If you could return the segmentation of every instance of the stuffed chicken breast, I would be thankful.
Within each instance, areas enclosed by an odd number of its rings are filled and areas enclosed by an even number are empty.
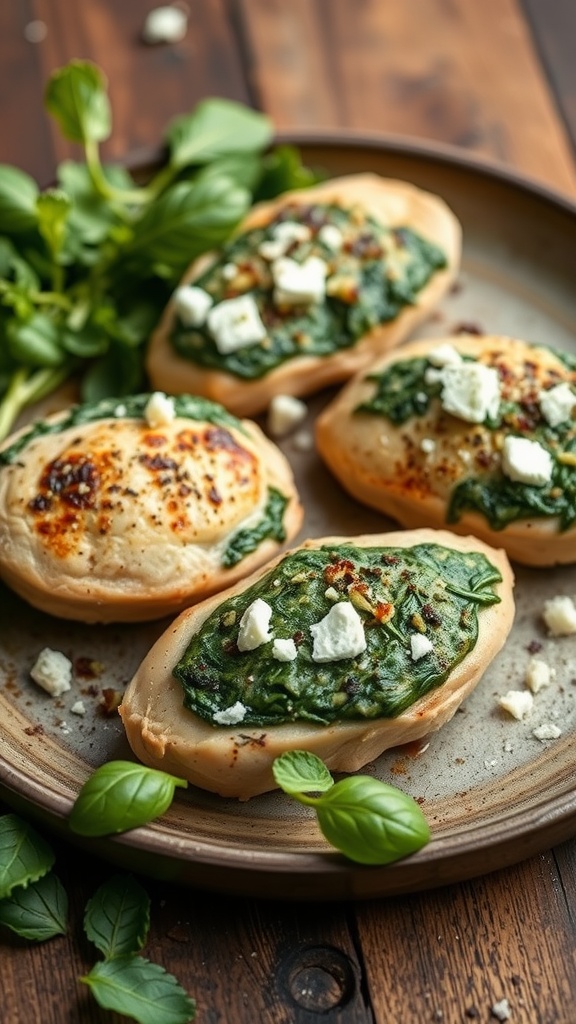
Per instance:
[[[287,750],[302,749],[316,753],[334,771],[356,771],[388,748],[420,738],[447,723],[505,642],[514,618],[513,577],[506,555],[471,537],[463,538],[444,531],[419,530],[351,538],[331,537],[307,542],[225,592],[183,612],[155,644],[126,690],[120,712],[132,750],[146,764],[189,779],[193,784],[219,794],[244,799],[274,788],[273,759]]]
[[[174,393],[189,390],[216,400],[240,416],[265,410],[274,394],[306,395],[348,378],[380,354],[404,339],[426,316],[451,285],[459,264],[461,226],[442,199],[407,183],[365,174],[340,178],[257,205],[221,252],[194,261],[173,297],[149,346],[146,366],[153,386]]]
[[[252,422],[238,420],[215,403],[185,395],[173,399],[158,393],[76,407],[33,424],[8,440],[0,451],[0,577],[28,602],[53,615],[90,622],[146,620],[178,611],[188,604],[229,585],[271,557],[300,528],[302,512],[290,468],[281,453]]]
[[[447,527],[461,534],[473,533],[489,543],[503,547],[513,559],[532,566],[576,562],[576,362],[572,356],[517,339],[499,336],[459,337],[409,343],[350,382],[319,417],[316,427],[318,451],[339,481],[357,499],[386,513],[407,527]]]

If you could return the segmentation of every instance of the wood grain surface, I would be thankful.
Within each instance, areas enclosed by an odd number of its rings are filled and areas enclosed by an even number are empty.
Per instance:
[[[56,163],[71,152],[41,110],[42,89],[48,73],[74,56],[95,60],[109,75],[115,130],[106,150],[108,158],[131,158],[158,150],[161,130],[170,117],[190,108],[204,95],[222,95],[249,102],[272,115],[280,129],[351,128],[443,142],[521,172],[569,196],[576,195],[576,76],[574,58],[576,8],[572,0],[419,0],[187,0],[191,19],[186,39],[176,45],[147,47],[140,42],[141,25],[153,0],[9,0],[0,7],[0,161],[19,165],[45,184],[53,178]],[[512,869],[427,893],[362,903],[309,906],[297,903],[231,899],[157,882],[145,882],[152,899],[152,926],[146,954],[172,971],[197,1000],[199,1024],[397,1024],[495,1022],[492,1006],[507,998],[512,1024],[574,1024],[576,1017],[576,842],[572,841]],[[112,869],[57,842],[57,869],[71,897],[70,934],[36,947],[4,931],[0,937],[0,1020],[5,1024],[120,1024],[120,1017],[99,1009],[78,978],[95,961],[94,952],[82,934],[82,914],[87,900]],[[47,26],[43,42],[29,42],[24,33],[34,20]]]

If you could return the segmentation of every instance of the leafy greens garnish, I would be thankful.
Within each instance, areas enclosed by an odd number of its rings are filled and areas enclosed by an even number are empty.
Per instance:
[[[85,163],[66,161],[58,167],[56,186],[41,192],[31,176],[9,165],[0,165],[0,329],[6,341],[0,348],[0,440],[8,434],[21,410],[51,392],[73,373],[80,374],[82,399],[92,401],[115,394],[127,395],[144,388],[143,347],[186,266],[199,254],[223,242],[256,198],[314,182],[315,176],[301,165],[297,151],[284,147],[264,155],[272,136],[272,125],[265,116],[229,99],[207,99],[168,126],[163,140],[167,151],[166,164],[142,186],[122,168],[100,162],[99,144],[111,135],[112,121],[105,76],[95,64],[77,59],[52,74],[45,91],[45,104],[66,138],[83,146]]]
[[[100,836],[123,832],[144,824],[163,814],[171,804],[176,787],[187,788],[187,782],[161,771],[128,761],[117,760],[108,762],[95,770],[82,787],[72,809],[69,820],[71,831],[84,836]]]

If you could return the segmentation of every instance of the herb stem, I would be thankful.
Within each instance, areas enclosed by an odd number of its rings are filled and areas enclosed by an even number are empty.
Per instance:
[[[15,371],[8,387],[0,404],[0,442],[4,439],[10,432],[15,421],[24,408],[49,394],[68,378],[75,364],[75,360],[69,360],[55,368],[44,368],[31,373],[28,368],[23,367]]]

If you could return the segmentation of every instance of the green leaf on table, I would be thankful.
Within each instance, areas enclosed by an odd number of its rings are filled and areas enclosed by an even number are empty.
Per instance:
[[[0,816],[0,900],[9,897],[14,889],[19,886],[25,887],[45,875],[52,868],[55,858],[51,848],[32,826],[14,814]]]
[[[63,246],[66,233],[67,222],[71,207],[71,200],[65,192],[59,189],[49,189],[39,195],[37,200],[38,228],[48,247],[54,259],[58,258]]]
[[[163,813],[171,804],[176,787],[186,788],[187,782],[161,771],[128,761],[116,760],[104,764],[93,773],[83,786],[73,806],[69,821],[72,831],[85,836],[100,836],[123,832],[149,822]]]
[[[51,938],[59,934],[65,934],[67,929],[68,897],[59,879],[51,872],[25,888],[18,886],[10,897],[0,901],[0,924],[4,925],[23,938],[40,942]]]
[[[140,884],[129,875],[119,875],[113,877],[101,886],[87,904],[84,920],[84,929],[88,938],[104,955],[106,959],[130,956],[142,949],[148,933],[150,921],[150,901],[146,892]]]
[[[291,795],[299,793],[324,792],[331,788],[334,784],[334,780],[322,760],[308,751],[296,750],[286,752],[275,759],[273,763],[273,773],[275,781],[283,790]]]
[[[351,776],[333,784],[330,774],[323,763],[317,756],[305,751],[290,751],[276,758],[273,764],[274,779],[280,787],[300,802],[315,809],[320,829],[327,840],[350,859],[359,863],[377,865],[388,864],[417,851],[430,840],[430,831],[422,810],[414,799],[397,788],[367,776]],[[314,791],[321,792],[319,796],[307,795]]]
[[[71,141],[81,143],[98,142],[108,138],[111,130],[111,115],[107,92],[107,81],[101,69],[89,61],[74,60],[54,72],[48,82],[45,93],[45,107],[56,119],[65,137]]]
[[[205,250],[221,243],[247,211],[250,201],[250,193],[227,178],[217,176],[198,183],[180,182],[167,189],[144,213],[140,220],[135,223],[133,240],[126,248],[135,259],[159,263],[183,271],[194,258]]]
[[[27,231],[36,226],[37,219],[36,202],[39,191],[36,183],[27,173],[9,165],[0,164],[0,229],[3,234],[19,234]]]
[[[181,116],[172,121],[167,130],[166,137],[168,143],[170,165],[174,168],[182,168],[191,164],[204,164],[228,155],[260,151],[268,145],[272,136],[272,123],[266,116],[236,102],[220,98],[211,98],[201,101],[192,112]]]
[[[89,986],[100,1007],[123,1014],[143,1024],[187,1024],[195,1018],[195,1003],[180,985],[174,976],[168,973],[160,966],[138,956],[117,958],[97,963],[88,975],[81,977],[82,981]]]

